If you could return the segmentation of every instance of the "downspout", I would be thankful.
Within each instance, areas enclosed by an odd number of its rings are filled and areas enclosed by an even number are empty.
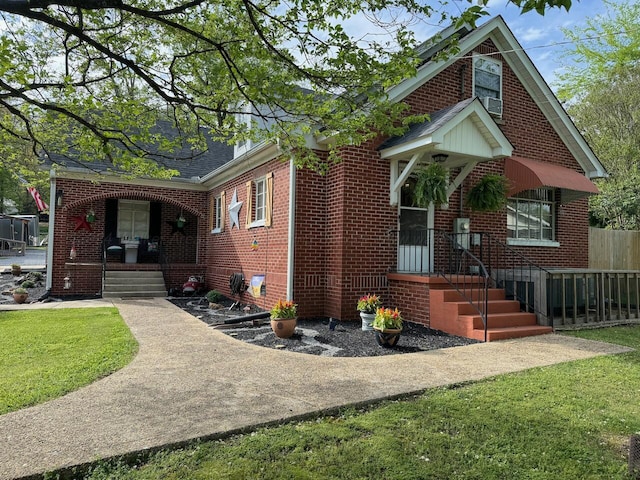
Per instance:
[[[50,181],[49,222],[47,246],[46,278],[45,287],[49,292],[52,287],[54,238],[55,230],[55,217],[57,204],[56,189],[56,181],[55,170],[51,169],[50,172]]]
[[[288,231],[288,244],[287,267],[287,299],[292,301],[294,292],[294,253],[295,221],[295,209],[296,187],[296,168],[293,159],[290,160],[289,195],[289,208]]]

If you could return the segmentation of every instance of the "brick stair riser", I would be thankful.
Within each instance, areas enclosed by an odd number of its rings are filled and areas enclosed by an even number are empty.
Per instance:
[[[488,315],[488,327],[493,328],[524,327],[537,326],[537,320],[535,314],[523,312],[515,312],[517,313],[500,314]],[[477,314],[475,315],[460,315],[461,320],[469,323],[475,329],[484,327],[481,316]]]
[[[497,329],[488,329],[487,334],[487,342],[493,341],[527,337],[532,336],[547,334],[552,332],[551,327],[537,326],[528,328],[524,327]],[[481,328],[474,331],[472,338],[479,340],[484,340],[484,332]]]
[[[449,302],[455,302],[466,301],[466,299],[461,293],[456,290],[446,290],[444,293],[444,301]],[[502,289],[487,289],[488,300],[505,300],[505,291]],[[466,292],[465,295],[469,298],[473,299],[474,301],[484,297],[484,290],[482,289],[474,290]]]
[[[506,313],[520,313],[520,306],[519,302],[511,300],[491,300],[487,302],[489,314]],[[473,304],[473,305],[466,301],[462,302],[446,302],[457,306],[457,311],[459,315],[472,315],[477,314],[477,308],[478,304]]]

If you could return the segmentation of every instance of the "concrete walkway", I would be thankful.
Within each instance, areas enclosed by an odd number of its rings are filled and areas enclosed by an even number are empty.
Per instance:
[[[409,354],[363,358],[330,358],[279,351],[243,343],[209,327],[164,299],[138,299],[114,301],[141,346],[139,353],[130,365],[108,377],[68,395],[37,406],[0,416],[0,479],[11,479],[200,437],[206,437],[356,403],[364,402],[546,365],[627,351],[624,347],[560,336],[550,335]]]

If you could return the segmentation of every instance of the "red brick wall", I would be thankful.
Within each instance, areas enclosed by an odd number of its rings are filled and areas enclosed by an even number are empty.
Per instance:
[[[227,296],[231,296],[229,285],[230,276],[234,273],[243,273],[247,284],[251,281],[253,275],[265,274],[266,296],[255,298],[248,291],[237,297],[244,303],[252,303],[267,310],[279,299],[285,299],[287,294],[288,231],[289,211],[289,162],[277,159],[238,177],[231,181],[209,192],[209,202],[224,190],[226,196],[224,232],[212,235],[209,228],[203,238],[207,251],[206,265],[207,263],[206,281],[208,288],[215,289]],[[273,172],[273,210],[271,227],[246,228],[247,189],[246,182],[264,177],[268,172]],[[243,203],[239,214],[240,228],[230,226],[228,208],[235,189],[238,201]],[[301,316],[306,315],[305,306],[301,303],[299,312]],[[251,246],[257,241],[257,248]],[[299,303],[296,297],[292,299]]]
[[[493,55],[494,59],[502,61],[503,89],[503,117],[498,122],[501,129],[514,147],[512,155],[557,164],[583,173],[578,164],[543,114],[504,60],[501,55]],[[588,206],[586,198],[563,206],[557,210],[556,238],[561,247],[513,247],[518,251],[540,265],[550,267],[563,267],[586,268],[588,264]],[[434,112],[470,96],[473,91],[471,54],[465,57],[443,71],[435,79],[411,94],[406,100],[414,113]],[[477,232],[490,232],[503,241],[507,239],[506,220],[506,210],[495,213],[477,213],[470,210],[460,202],[460,192],[467,192],[480,177],[489,172],[504,174],[504,161],[498,161],[478,165],[461,186],[451,197],[448,210],[436,210],[435,228],[451,231],[454,217],[467,217],[471,219],[471,230]],[[498,52],[492,42],[488,41],[475,50],[484,54]],[[460,91],[466,92],[461,97]]]
[[[296,241],[296,296],[319,312],[324,302],[324,315],[347,320],[357,320],[355,304],[360,295],[370,292],[381,294],[386,306],[397,306],[405,310],[405,316],[413,321],[428,323],[428,286],[418,284],[403,285],[397,282],[387,285],[386,273],[396,267],[396,240],[386,232],[397,228],[397,207],[389,206],[389,160],[381,160],[376,149],[383,139],[360,146],[342,150],[342,163],[331,168],[325,178],[302,171],[298,176]],[[553,129],[507,65],[503,63],[503,88],[504,114],[499,126],[514,146],[514,155],[550,162],[578,170],[578,165]],[[525,255],[544,266],[586,267],[588,234],[587,203],[583,200],[564,206],[558,215],[557,238],[561,247],[516,247]],[[406,100],[416,113],[433,112],[454,104],[472,94],[472,60],[467,56],[439,74],[435,79],[411,94]],[[489,232],[506,241],[506,210],[496,213],[474,213],[464,206],[464,193],[483,175],[489,172],[504,173],[504,161],[479,164],[462,186],[451,196],[448,209],[436,209],[435,228],[451,231],[454,219],[461,216],[470,218],[472,231]],[[497,51],[490,41],[476,50],[482,54]],[[326,210],[326,225],[321,221]],[[321,275],[323,261],[326,275]]]

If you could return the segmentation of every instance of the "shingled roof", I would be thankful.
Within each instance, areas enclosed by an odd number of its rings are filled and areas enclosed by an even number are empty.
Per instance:
[[[219,168],[233,159],[234,151],[234,146],[223,142],[214,141],[205,129],[202,129],[202,133],[206,140],[207,149],[201,152],[193,151],[190,145],[183,141],[182,147],[173,152],[174,159],[166,158],[166,154],[162,156],[150,157],[159,164],[169,169],[173,169],[179,172],[178,178],[189,179],[187,178],[202,177]],[[45,165],[50,166],[54,164],[60,165],[70,170],[83,171],[94,173],[104,173],[109,172],[122,173],[109,162],[100,160],[92,161],[83,161],[80,154],[61,155],[51,151]],[[160,121],[152,133],[159,133],[170,139],[174,139],[181,134],[167,121]],[[149,148],[153,151],[154,147]]]

